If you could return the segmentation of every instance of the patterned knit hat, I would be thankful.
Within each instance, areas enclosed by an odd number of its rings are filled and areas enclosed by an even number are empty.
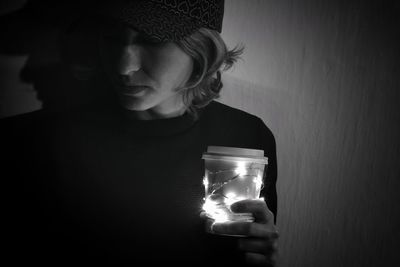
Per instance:
[[[97,12],[100,15],[116,19],[141,32],[143,32],[156,41],[164,42],[167,41],[178,41],[203,27],[221,32],[224,12],[224,0],[107,0],[102,2]]]

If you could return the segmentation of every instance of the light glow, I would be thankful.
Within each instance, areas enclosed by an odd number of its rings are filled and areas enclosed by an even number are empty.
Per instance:
[[[241,200],[247,199],[245,197],[241,196],[237,196],[236,194],[232,193],[230,196],[226,195],[228,196],[224,199],[224,203],[228,206],[232,205],[232,204]]]
[[[207,217],[208,217],[219,223],[230,221],[232,218],[230,207],[232,204],[238,201],[246,199],[246,198],[241,196],[237,196],[234,192],[229,192],[226,196],[222,201],[217,201],[210,199],[210,196],[206,198],[202,208],[205,212]]]
[[[253,181],[256,185],[257,190],[260,190],[262,186],[263,183],[261,175],[258,175],[256,178],[255,176]]]
[[[208,187],[209,182],[208,181],[207,177],[204,177],[203,181],[203,185],[206,187]]]
[[[228,199],[232,199],[236,197],[236,193],[232,192],[228,192],[226,195],[227,200]]]
[[[206,216],[215,220],[213,221],[219,223],[228,221],[229,218],[228,213],[226,210],[221,207],[221,203],[219,203],[210,199],[211,198],[207,198],[205,201],[205,203],[203,205],[203,209],[206,213]]]
[[[237,166],[235,170],[236,175],[238,175],[240,179],[241,178],[245,175],[247,174],[246,163],[242,161],[238,161],[240,162],[237,162]]]
[[[206,173],[203,179],[203,184],[205,188],[205,196],[202,208],[208,218],[212,219],[215,223],[219,223],[231,221],[252,221],[254,219],[250,213],[241,213],[237,214],[231,211],[230,207],[234,203],[246,199],[254,199],[256,193],[258,197],[263,184],[262,175],[256,167],[255,169],[251,163],[250,165],[245,161],[236,161],[231,169],[226,169],[206,172]],[[217,181],[210,181],[208,175],[211,175]],[[241,179],[240,183],[235,179]],[[217,180],[214,176],[218,178]]]
[[[242,197],[236,197],[238,198],[230,199],[226,199],[225,202],[228,206],[232,205],[232,204],[241,200],[243,200],[246,198]]]

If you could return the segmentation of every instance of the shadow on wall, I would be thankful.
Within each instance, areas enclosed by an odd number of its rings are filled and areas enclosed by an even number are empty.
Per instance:
[[[73,75],[71,69],[71,59],[87,60],[86,55],[94,51],[92,43],[93,39],[83,39],[88,36],[84,30],[70,33],[67,26],[83,12],[85,6],[81,4],[79,12],[76,6],[65,1],[36,1],[32,0],[26,2],[22,8],[0,16],[0,32],[5,33],[0,44],[0,55],[5,55],[5,58],[22,56],[27,58],[22,68],[19,72],[19,78],[20,82],[32,85],[36,93],[37,98],[42,104],[43,109],[56,111],[92,105],[100,99],[101,95],[99,85],[91,82],[78,80]],[[4,69],[10,67],[11,62],[3,60]],[[15,84],[18,85],[10,90],[21,90],[21,84]],[[37,103],[32,103],[32,110],[37,109]],[[1,110],[0,116],[5,116]],[[76,14],[72,18],[69,14]],[[4,95],[5,91],[0,93]],[[73,8],[74,12],[70,12]],[[0,101],[4,101],[5,97]]]

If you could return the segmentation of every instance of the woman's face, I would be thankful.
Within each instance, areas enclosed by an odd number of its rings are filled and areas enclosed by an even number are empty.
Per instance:
[[[193,68],[193,62],[189,55],[183,52],[176,44],[171,42],[165,43],[155,43],[142,34],[126,26],[117,24],[110,24],[101,28],[99,44],[101,62],[109,80],[116,91],[122,106],[127,109],[141,114],[150,119],[155,118],[172,117],[180,115],[186,110],[183,100],[182,94],[177,92],[177,88],[183,87],[189,79]]]

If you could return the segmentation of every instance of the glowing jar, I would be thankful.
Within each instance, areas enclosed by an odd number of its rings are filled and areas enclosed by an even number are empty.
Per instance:
[[[230,209],[231,204],[244,199],[258,199],[263,185],[263,178],[265,166],[268,164],[268,159],[264,155],[264,151],[260,150],[229,147],[209,146],[207,152],[204,153],[202,158],[205,164],[204,184],[205,194],[203,209],[208,217],[213,219],[215,222],[238,221],[253,221],[254,219],[251,213],[233,213]]]

